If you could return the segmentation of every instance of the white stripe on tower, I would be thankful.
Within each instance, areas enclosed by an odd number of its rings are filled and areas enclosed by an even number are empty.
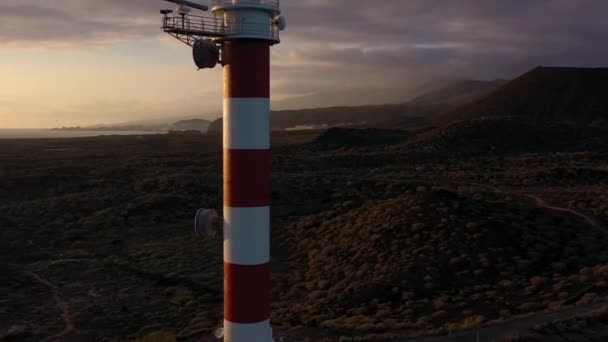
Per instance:
[[[270,174],[271,168],[269,114],[269,41],[242,39],[225,41],[223,47],[224,73],[224,265],[224,341],[235,342],[272,342],[270,323]]]
[[[249,324],[242,324],[234,323],[225,320],[224,323],[225,337],[225,341],[240,341],[263,342],[268,342],[272,341],[272,331],[270,328],[270,321],[268,320],[259,323]]]
[[[234,149],[255,149],[266,150],[270,148],[269,116],[270,108],[269,98],[226,98],[224,101],[224,118],[225,130],[231,134],[224,134],[223,139],[224,147]]]
[[[224,225],[225,236],[224,243],[224,261],[234,264],[245,265],[256,265],[268,263],[270,259],[270,226],[269,217],[270,207],[240,208],[234,208],[229,206],[224,208],[224,214],[226,218]]]

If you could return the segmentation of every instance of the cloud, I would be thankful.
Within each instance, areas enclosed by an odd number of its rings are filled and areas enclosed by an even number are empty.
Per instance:
[[[53,1],[33,0],[23,0],[18,2],[3,1],[0,5],[0,42],[7,46],[64,46],[101,45],[115,43],[157,34],[160,20],[151,1],[137,0],[124,1],[106,0],[102,1],[84,0],[57,0]]]
[[[280,3],[288,21],[287,30],[282,33],[282,44],[273,47],[273,96],[279,99],[348,90],[353,89],[352,101],[393,102],[402,100],[423,84],[442,79],[467,78],[489,79],[513,77],[537,65],[602,66],[608,58],[608,46],[604,40],[608,33],[608,21],[604,18],[608,10],[608,0],[537,0],[515,1],[493,0],[366,0],[284,0]],[[161,35],[159,9],[174,6],[159,0],[23,0],[0,3],[0,43],[4,46],[82,48],[89,45],[106,46],[132,41],[157,38]],[[174,44],[164,38],[158,41],[158,49],[170,49]],[[181,81],[167,74],[168,81],[177,84]],[[362,94],[361,88],[369,88],[369,95]],[[188,52],[184,51],[181,63],[185,63]],[[348,96],[338,96],[343,101],[348,101]]]
[[[371,2],[359,0],[286,0],[281,3],[289,22],[288,30],[284,34],[284,40],[296,54],[302,49],[315,48],[320,58],[333,54],[337,63],[344,57],[360,58],[367,57],[367,64],[372,64],[374,54],[360,53],[376,49],[387,50],[380,62],[384,62],[390,52],[409,58],[406,53],[417,55],[413,59],[426,56],[428,52],[415,50],[438,50],[454,52],[443,58],[469,58],[494,52],[508,59],[514,55],[545,56],[553,52],[562,53],[570,47],[572,55],[594,53],[605,56],[608,45],[600,44],[608,31],[608,21],[603,19],[608,11],[608,2],[596,0],[530,0],[526,1],[472,0],[453,1],[449,0],[380,0]],[[159,35],[159,9],[173,6],[160,0],[53,0],[24,0],[0,3],[0,41],[7,44],[90,43],[101,44]],[[354,45],[350,52],[335,46]],[[437,63],[438,57],[429,63]],[[386,48],[395,47],[393,52]]]

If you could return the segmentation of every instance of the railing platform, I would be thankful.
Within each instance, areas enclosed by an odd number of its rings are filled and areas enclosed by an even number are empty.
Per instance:
[[[210,15],[205,16],[193,15],[165,15],[163,18],[163,31],[172,35],[176,38],[185,43],[191,45],[198,39],[203,38],[220,39],[226,37],[235,39],[244,38],[265,39],[276,43],[279,42],[279,29],[270,23],[266,24],[254,23],[227,22],[222,16]]]
[[[205,16],[187,15],[183,16],[179,15],[174,15],[172,16],[167,16],[163,18],[163,30],[168,33],[209,37],[223,37],[226,33],[224,24],[222,18],[214,16]]]

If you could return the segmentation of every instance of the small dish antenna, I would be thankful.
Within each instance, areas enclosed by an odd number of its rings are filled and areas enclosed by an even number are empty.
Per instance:
[[[209,39],[199,39],[194,42],[193,47],[193,58],[196,65],[199,69],[210,68],[214,68],[217,64],[219,60],[220,54],[219,49],[215,43]]]
[[[217,339],[222,339],[224,336],[224,328],[222,327],[220,327],[215,330],[214,335]]]
[[[279,15],[274,18],[274,23],[278,28],[281,31],[285,30],[287,23],[285,16],[281,15]]]
[[[196,235],[203,238],[212,238],[216,237],[220,228],[220,222],[218,212],[214,209],[206,209],[202,208],[197,211],[194,222],[195,230]]]

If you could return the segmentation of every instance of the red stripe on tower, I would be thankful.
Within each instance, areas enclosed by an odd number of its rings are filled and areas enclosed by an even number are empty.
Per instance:
[[[224,152],[224,205],[232,207],[261,207],[270,205],[270,185],[271,157],[269,149],[262,150],[255,149],[251,150],[226,148]]]
[[[268,42],[257,40],[235,40],[233,41],[226,41],[223,46],[224,74],[224,94],[225,98],[270,98],[270,47]]]
[[[270,271],[269,264],[255,265],[238,265],[229,263],[225,263],[224,267],[225,277],[225,295],[229,296],[225,304],[224,313],[225,319],[232,322],[241,324],[248,323],[256,323],[264,321],[269,318],[270,310],[269,300],[270,288]]]
[[[224,76],[224,271],[224,321],[225,341],[237,342],[246,341],[272,342],[270,324],[270,221],[269,217],[271,160],[270,148],[269,101],[269,52],[270,42],[263,40],[239,39],[224,41],[223,46]]]

